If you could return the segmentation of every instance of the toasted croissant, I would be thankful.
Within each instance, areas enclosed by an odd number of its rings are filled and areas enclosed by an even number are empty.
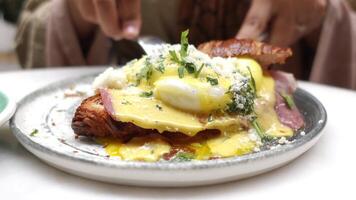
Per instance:
[[[199,45],[198,49],[203,52],[206,53],[212,57],[228,57],[247,56],[256,60],[263,66],[267,66],[273,64],[281,64],[285,63],[286,59],[291,56],[292,56],[292,52],[290,48],[285,48],[279,47],[248,39],[228,39],[230,40],[217,41],[219,40],[211,41]]]

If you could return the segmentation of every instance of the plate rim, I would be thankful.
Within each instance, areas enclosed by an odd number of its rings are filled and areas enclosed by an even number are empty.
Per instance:
[[[16,104],[5,92],[1,91],[0,90],[0,95],[7,99],[5,100],[7,101],[3,110],[1,111],[0,112],[0,126],[4,125],[14,114],[16,110]]]
[[[118,160],[114,162],[100,158],[101,159],[89,159],[89,157],[81,156],[74,156],[67,153],[56,150],[36,142],[31,139],[17,127],[15,120],[19,112],[15,113],[10,120],[10,128],[20,143],[26,147],[27,145],[43,153],[52,155],[72,161],[79,162],[118,169],[132,169],[155,170],[175,170],[173,171],[182,170],[194,170],[226,167],[260,160],[274,157],[284,153],[297,149],[321,136],[323,130],[327,122],[327,113],[325,108],[321,102],[314,96],[310,93],[303,89],[298,88],[296,92],[302,93],[310,98],[317,106],[321,113],[321,117],[316,126],[301,138],[290,144],[283,145],[278,148],[253,153],[241,156],[211,160],[206,160],[202,161],[198,160],[194,160],[194,162],[152,162],[130,161],[126,161]],[[64,85],[68,85],[79,82],[77,81],[93,77],[99,73],[94,73],[87,75],[74,77],[62,80],[49,84],[34,91],[24,97],[18,104],[17,110],[19,110],[28,103],[34,100],[37,96],[51,88],[58,88]]]

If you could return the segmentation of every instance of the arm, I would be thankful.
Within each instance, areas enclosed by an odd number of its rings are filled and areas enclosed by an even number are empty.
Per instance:
[[[298,1],[290,0],[253,0],[251,7],[237,36],[238,37],[248,37],[256,39],[266,39],[271,43],[286,46],[299,43],[300,39],[304,39],[307,43],[316,53],[314,57],[313,64],[309,78],[311,81],[343,87],[356,89],[356,19],[355,15],[349,6],[346,0],[302,0]],[[307,68],[304,63],[299,63],[297,71],[303,68]],[[267,32],[267,39],[262,37]]]
[[[19,19],[18,24],[15,41],[15,48],[17,53],[18,59],[22,67],[26,68],[45,67],[45,40],[46,26],[46,22],[48,18],[48,12],[49,2],[45,0],[40,1],[36,0],[30,0],[26,2],[26,3]]]
[[[140,14],[140,6],[139,1],[115,0],[53,0],[51,3],[51,10],[47,26],[46,45],[47,66],[80,65],[93,65],[108,64],[109,58],[109,52],[111,45],[109,38],[116,39],[132,39],[138,36],[141,23]]]
[[[311,73],[310,80],[321,83],[335,85],[340,87],[344,87],[356,90],[356,15],[345,1],[335,0],[330,0],[329,5],[320,36],[315,58]]]

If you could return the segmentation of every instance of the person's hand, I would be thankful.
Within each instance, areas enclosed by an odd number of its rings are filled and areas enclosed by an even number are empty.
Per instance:
[[[326,11],[328,0],[252,0],[251,6],[241,27],[236,37],[239,38],[247,38],[260,40],[264,40],[267,35],[267,41],[275,45],[288,46],[294,43],[299,39],[321,26]]]
[[[79,12],[81,19],[85,21],[99,26],[105,35],[116,40],[123,39],[133,39],[137,37],[140,31],[141,25],[141,4],[140,0],[68,0],[75,8],[74,10]],[[78,17],[78,12],[73,15]]]

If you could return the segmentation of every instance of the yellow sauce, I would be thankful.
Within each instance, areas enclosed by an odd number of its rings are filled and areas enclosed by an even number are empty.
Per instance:
[[[154,127],[161,131],[167,130],[180,131],[184,130],[192,136],[199,131],[208,128],[217,128],[221,130],[222,134],[218,137],[199,142],[183,144],[183,145],[193,150],[194,159],[201,160],[207,160],[212,158],[238,156],[253,152],[260,145],[259,140],[255,138],[252,134],[245,131],[238,131],[238,119],[226,117],[222,119],[203,124],[199,122],[198,118],[189,113],[180,111],[168,106],[153,98],[141,98],[139,103],[134,101],[138,98],[128,96],[122,97],[117,89],[113,93],[118,103],[114,104],[120,112],[120,120],[132,122],[144,128],[150,128]],[[126,144],[114,139],[101,139],[100,143],[104,145],[107,153],[111,156],[117,156],[124,160],[136,160],[152,162],[162,159],[162,156],[170,152],[172,147],[169,143],[160,139],[144,138],[135,138]],[[257,94],[255,109],[258,121],[266,134],[279,137],[283,136],[288,137],[293,135],[293,130],[281,124],[275,111],[275,99],[274,80],[268,76],[263,76],[260,81],[260,85]],[[124,100],[133,102],[131,104],[122,104]],[[157,103],[162,108],[161,110],[156,107]],[[155,119],[161,122],[150,121],[150,119]],[[135,113],[134,117],[130,113]],[[163,122],[164,126],[159,125]],[[138,103],[143,106],[137,106]]]

